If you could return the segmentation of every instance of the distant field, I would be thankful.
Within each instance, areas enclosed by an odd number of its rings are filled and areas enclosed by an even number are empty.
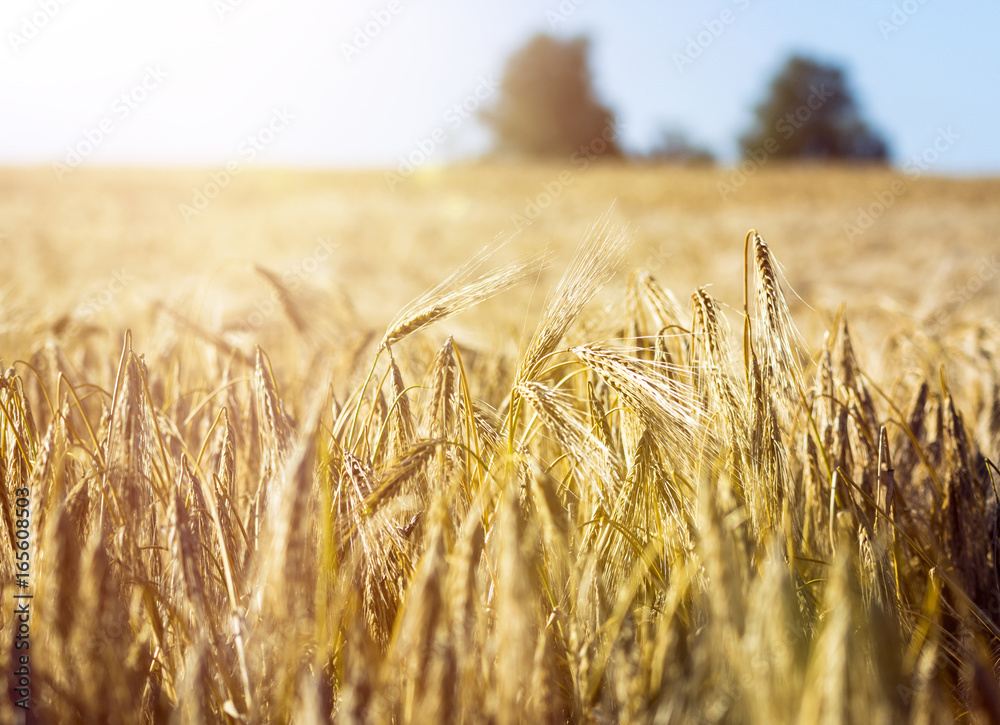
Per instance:
[[[613,220],[635,231],[627,267],[646,266],[662,284],[684,298],[697,286],[712,283],[714,295],[738,308],[743,235],[755,227],[775,249],[790,285],[806,304],[825,314],[845,300],[853,316],[888,313],[896,320],[955,322],[1000,309],[996,231],[1000,226],[1000,180],[911,179],[888,171],[820,168],[763,168],[745,178],[732,170],[609,165],[589,167],[478,165],[420,172],[391,188],[381,172],[251,171],[235,177],[203,211],[193,215],[196,190],[212,193],[210,171],[77,170],[59,182],[50,169],[0,169],[0,236],[4,261],[0,276],[4,304],[22,307],[36,322],[41,311],[56,317],[97,299],[120,268],[136,279],[102,311],[103,319],[125,321],[130,311],[151,299],[163,299],[197,277],[236,294],[226,300],[224,314],[238,314],[242,294],[254,299],[261,289],[245,263],[259,263],[282,275],[309,258],[320,237],[332,241],[337,249],[303,278],[314,287],[341,290],[364,306],[366,320],[381,325],[409,298],[434,282],[439,274],[497,236],[510,236],[526,221],[532,221],[509,245],[516,253],[547,246],[565,259],[590,223],[614,205]],[[888,201],[888,209],[863,230],[862,209]],[[192,206],[185,221],[182,205]]]

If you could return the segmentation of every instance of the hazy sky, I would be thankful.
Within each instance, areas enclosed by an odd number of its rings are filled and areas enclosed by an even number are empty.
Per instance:
[[[819,1],[745,0],[642,2],[635,0],[379,0],[372,2],[327,2],[316,0],[4,0],[0,9],[0,163],[165,164],[223,164],[233,161],[286,165],[396,165],[398,156],[424,146],[433,161],[444,161],[486,148],[489,136],[468,112],[490,99],[506,57],[534,32],[551,31],[561,35],[587,34],[593,38],[592,65],[600,94],[623,121],[625,147],[638,152],[650,147],[664,127],[680,127],[730,161],[735,158],[735,138],[747,125],[769,79],[789,53],[799,51],[842,64],[870,121],[888,137],[899,164],[928,148],[945,128],[955,140],[933,166],[936,173],[1000,173],[1000,42],[1000,4],[992,0]]]

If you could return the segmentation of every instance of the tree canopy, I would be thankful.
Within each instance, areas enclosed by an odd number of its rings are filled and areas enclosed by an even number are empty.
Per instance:
[[[621,156],[613,112],[598,100],[594,89],[588,60],[590,44],[587,38],[563,40],[540,33],[531,39],[508,60],[501,81],[498,101],[481,116],[494,133],[496,155],[539,157],[568,156],[582,149],[596,150],[597,154]]]
[[[670,127],[662,130],[660,136],[659,143],[649,152],[648,157],[653,160],[681,164],[709,164],[714,163],[715,157],[711,150],[694,142],[686,132],[677,128]]]
[[[751,156],[765,152],[774,158],[799,159],[845,159],[884,161],[890,156],[887,141],[864,120],[842,68],[801,56],[792,56],[772,80],[765,97],[755,110],[755,123],[739,140],[744,155]]]

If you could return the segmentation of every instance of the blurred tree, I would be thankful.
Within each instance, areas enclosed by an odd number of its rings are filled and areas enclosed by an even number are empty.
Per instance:
[[[709,149],[699,146],[692,141],[686,132],[677,129],[670,128],[662,130],[659,143],[649,152],[648,157],[653,160],[687,164],[710,164],[715,162],[715,156]]]
[[[613,113],[596,99],[588,62],[590,41],[583,37],[563,41],[543,33],[530,40],[508,60],[500,85],[499,99],[492,107],[484,110],[481,116],[495,134],[495,153],[506,156],[567,156],[579,152],[595,155],[621,156],[621,150],[618,140],[618,131]]]
[[[740,139],[741,150],[750,158],[848,159],[886,161],[889,155],[888,144],[863,118],[841,68],[800,56],[792,56],[771,82],[767,97],[755,108],[756,122]]]

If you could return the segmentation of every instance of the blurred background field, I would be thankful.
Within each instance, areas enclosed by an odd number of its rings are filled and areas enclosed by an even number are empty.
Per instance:
[[[18,331],[70,319],[103,327],[116,339],[157,301],[190,314],[194,289],[207,288],[220,330],[247,317],[269,292],[253,264],[318,291],[352,300],[360,324],[382,328],[403,304],[438,281],[443,271],[457,266],[474,251],[497,239],[510,239],[503,255],[512,256],[547,248],[565,261],[590,225],[606,211],[634,236],[625,267],[644,267],[682,299],[698,286],[711,285],[714,296],[737,309],[741,308],[743,236],[750,227],[759,230],[777,252],[793,294],[789,301],[803,330],[823,329],[841,301],[871,343],[897,328],[924,327],[940,335],[999,310],[996,230],[1000,225],[1000,180],[913,178],[890,169],[782,165],[759,169],[724,200],[719,184],[732,184],[734,171],[717,168],[607,162],[581,170],[554,163],[479,163],[423,170],[390,192],[382,172],[257,170],[244,171],[205,211],[185,221],[179,209],[210,176],[207,170],[85,169],[58,183],[47,169],[0,170],[0,220],[5,264],[0,272],[6,345],[16,345]],[[538,308],[545,297],[526,284],[509,298],[454,322],[487,343],[493,333],[505,338],[526,324],[524,309]],[[906,189],[867,229],[851,232],[860,214],[896,183]],[[261,326],[262,338],[281,321],[280,313]],[[547,289],[560,265],[540,278],[540,289]],[[572,181],[562,186],[558,177],[570,169]]]
[[[742,238],[750,227],[761,231],[785,266],[793,308],[808,331],[821,330],[842,301],[876,342],[889,330],[926,326],[934,336],[997,309],[996,246],[990,238],[1000,216],[1000,142],[991,121],[1000,111],[994,68],[1000,56],[988,30],[1000,16],[991,3],[844,3],[836,7],[726,0],[697,5],[571,0],[474,8],[455,0],[369,0],[341,9],[297,0],[280,8],[234,0],[184,0],[165,10],[110,2],[102,13],[18,0],[0,14],[8,29],[0,92],[15,100],[0,123],[0,276],[5,334],[78,322],[119,335],[134,315],[160,302],[224,334],[259,310],[269,274],[354,305],[356,324],[379,328],[407,301],[486,243],[510,238],[504,256],[546,248],[563,257],[606,211],[634,237],[626,267],[645,267],[682,298],[704,283],[726,304],[740,307]],[[525,304],[495,303],[484,311],[495,326],[525,327],[524,309],[541,305],[529,286],[516,292]],[[252,335],[266,342],[281,316],[262,315]],[[497,337],[515,345],[523,336],[498,327]],[[486,326],[472,318],[456,322],[482,332]]]

